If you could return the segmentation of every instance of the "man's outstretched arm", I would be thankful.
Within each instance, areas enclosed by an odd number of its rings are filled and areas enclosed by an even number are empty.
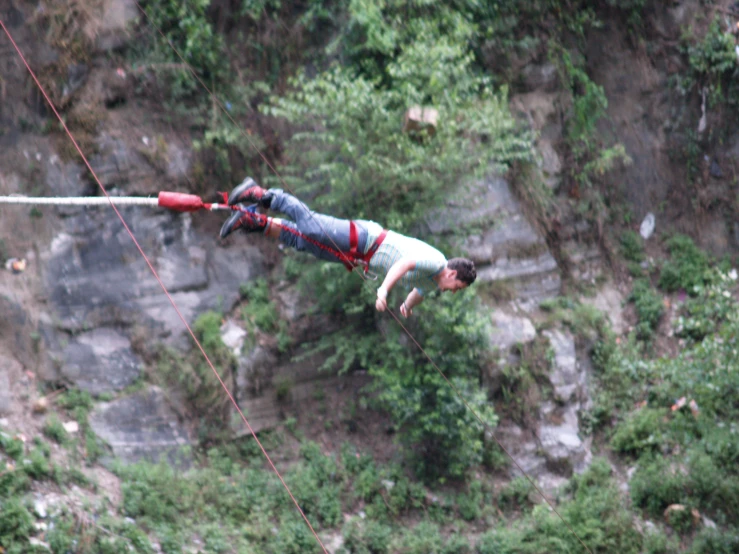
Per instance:
[[[423,295],[418,291],[415,287],[408,295],[403,303],[400,308],[401,314],[407,319],[412,313],[413,308],[421,303],[424,299]]]
[[[400,259],[389,270],[382,284],[378,289],[377,294],[376,309],[379,311],[384,311],[387,307],[387,295],[395,284],[409,271],[415,269],[417,261],[408,259]]]

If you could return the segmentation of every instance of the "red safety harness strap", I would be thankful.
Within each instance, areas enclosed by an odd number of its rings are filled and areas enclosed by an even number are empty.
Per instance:
[[[367,272],[370,260],[383,242],[387,235],[388,231],[384,229],[367,251],[366,254],[360,254],[358,250],[358,235],[356,225],[354,221],[350,221],[349,237],[350,247],[349,251],[346,256],[350,259],[344,261],[344,264],[348,271],[352,271],[357,265],[364,265],[364,271]]]

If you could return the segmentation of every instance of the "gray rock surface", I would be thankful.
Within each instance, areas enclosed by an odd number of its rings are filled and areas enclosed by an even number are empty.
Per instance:
[[[260,396],[265,388],[272,384],[272,374],[277,361],[277,356],[271,349],[258,345],[253,349],[238,358],[236,376],[236,384],[237,398],[242,399]]]
[[[103,0],[102,5],[102,16],[97,29],[96,47],[100,50],[107,51],[123,47],[128,41],[130,32],[128,30],[140,15],[135,3],[131,0]]]
[[[109,210],[86,210],[64,220],[64,225],[46,253],[46,279],[52,310],[60,328],[74,332],[105,325],[115,327],[145,324],[154,331],[153,337],[184,347],[184,327],[178,315],[120,222]],[[216,237],[202,235],[191,228],[191,216],[129,208],[120,211],[140,245],[151,261],[186,321],[190,324],[201,313],[210,309],[230,310],[239,297],[239,286],[265,271],[261,255],[257,249],[247,243],[231,249],[214,248]]]
[[[521,73],[521,79],[524,89],[528,91],[553,91],[559,86],[559,75],[556,67],[553,63],[547,62],[539,65],[535,64],[530,64],[525,66]]]
[[[13,367],[18,365],[16,361],[4,355],[0,355],[0,417],[10,414],[12,410],[11,378],[11,374],[16,369]]]
[[[90,424],[94,432],[112,448],[113,454],[129,464],[142,460],[155,461],[167,459],[170,463],[187,466],[190,458],[181,452],[181,448],[190,444],[191,438],[177,414],[170,405],[162,390],[152,386],[141,391],[108,403],[98,404],[90,415]]]
[[[25,309],[11,296],[5,296],[0,290],[0,346],[4,346],[11,355],[25,366],[32,368],[35,364],[36,354],[35,354],[32,334],[35,329]]]
[[[554,402],[545,402],[540,409],[542,419],[539,431],[542,449],[549,465],[562,468],[566,473],[573,470],[581,471],[588,465],[592,457],[590,450],[590,440],[586,441],[581,440],[579,426],[578,413],[587,399],[586,371],[578,363],[574,341],[569,332],[554,330],[543,333],[549,340],[554,353],[554,366],[550,373],[549,379],[553,387]]]
[[[129,339],[122,334],[110,328],[100,328],[75,336],[63,350],[62,357],[61,375],[77,387],[97,396],[102,393],[119,391],[132,384],[139,376],[143,368],[143,362],[133,353]]]
[[[520,203],[514,197],[506,180],[495,177],[472,183],[467,187],[465,201],[460,205],[447,205],[443,211],[435,213],[427,222],[430,233],[450,235],[462,253],[476,262],[479,282],[504,281],[509,284],[519,298],[540,300],[558,294],[561,286],[561,277],[559,269],[544,240],[524,216]],[[463,233],[460,228],[468,235],[463,239],[458,236]]]
[[[542,334],[548,338],[555,355],[554,366],[550,374],[549,379],[554,389],[554,401],[563,404],[570,402],[576,395],[581,384],[578,372],[574,340],[570,333],[557,330],[545,331]]]
[[[525,471],[537,480],[546,492],[552,493],[570,477],[573,472],[582,472],[592,461],[591,438],[582,439],[580,431],[578,413],[589,406],[587,382],[588,366],[579,360],[573,337],[566,331],[553,330],[542,333],[549,339],[554,355],[554,363],[549,376],[553,389],[553,398],[540,403],[538,420],[533,429],[524,429],[512,422],[505,422],[496,431],[496,436]],[[515,465],[511,470],[514,477],[521,474]]]
[[[623,316],[624,295],[612,284],[608,283],[599,289],[594,297],[583,297],[582,302],[596,308],[606,316],[614,332],[619,335],[623,333],[625,329],[625,324]]]
[[[505,353],[513,346],[519,343],[527,343],[533,340],[536,336],[536,331],[533,324],[529,318],[524,316],[518,316],[509,314],[499,309],[495,309],[491,315],[491,319],[493,326],[493,332],[490,337],[491,345],[499,349],[501,353]]]
[[[496,309],[491,312],[492,331],[489,340],[492,347],[497,349],[498,355],[497,363],[488,365],[483,375],[483,385],[489,390],[494,393],[499,390],[502,382],[504,368],[508,365],[513,365],[519,362],[520,357],[513,347],[517,344],[524,344],[534,340],[537,334],[533,324],[529,318],[506,313],[501,309]]]
[[[331,372],[324,372],[318,370],[325,358],[321,355],[314,355],[306,359],[279,363],[273,352],[258,346],[254,351],[239,360],[237,378],[238,403],[253,429],[257,432],[277,426],[284,420],[286,413],[296,417],[310,415],[311,400],[318,391],[329,399],[333,391],[350,388],[356,390],[369,383],[369,377],[363,373],[351,373],[338,376]],[[235,414],[233,429],[237,435],[249,434],[249,430]]]

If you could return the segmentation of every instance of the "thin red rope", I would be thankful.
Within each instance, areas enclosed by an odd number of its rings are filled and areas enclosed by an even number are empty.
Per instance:
[[[271,467],[288,493],[293,502],[323,550],[325,554],[329,554],[318,535],[303,511],[283,478],[268,454],[226,385],[212,363],[164,284],[124,219],[113,202],[111,201],[111,206],[115,212],[165,294],[183,323],[232,403],[251,433]],[[95,172],[62,118],[28,63],[2,20],[0,20],[0,24],[19,55],[34,81],[63,127],[90,172],[105,196],[110,199],[108,192],[97,176]]]

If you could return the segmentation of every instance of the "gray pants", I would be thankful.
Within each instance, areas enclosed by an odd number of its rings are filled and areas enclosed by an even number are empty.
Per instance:
[[[270,189],[271,199],[270,209],[285,214],[294,221],[283,220],[279,239],[282,243],[299,251],[307,252],[320,259],[335,262],[342,262],[339,258],[330,252],[319,247],[311,241],[315,241],[333,250],[348,252],[350,248],[349,220],[340,219],[311,211],[305,204],[293,196],[280,189]],[[355,221],[357,230],[358,244],[358,252],[364,252],[367,238],[367,231],[360,221]],[[295,230],[299,235],[289,231],[283,227],[289,227]]]

